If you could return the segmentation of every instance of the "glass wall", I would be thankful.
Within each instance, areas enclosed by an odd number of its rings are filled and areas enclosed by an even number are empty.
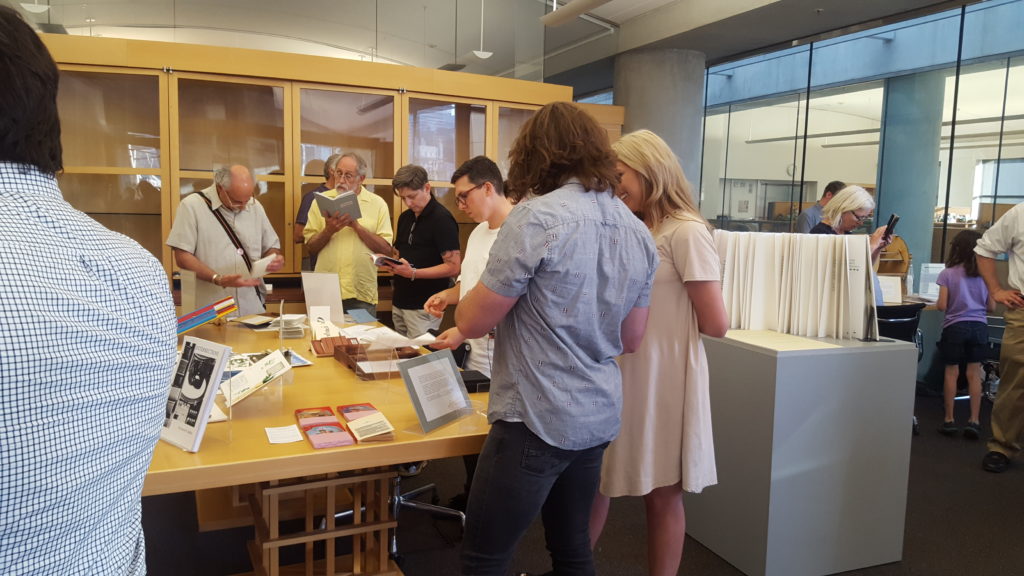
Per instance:
[[[860,185],[876,196],[876,221],[865,223],[864,230],[873,229],[894,211],[902,216],[898,232],[912,256],[914,276],[920,277],[921,263],[943,262],[953,235],[966,228],[986,228],[1024,197],[1024,44],[1024,0],[1005,0],[988,2],[709,68],[708,72],[700,203],[703,216],[723,227],[736,230],[789,231],[795,216],[818,201],[825,185],[833,180]]]

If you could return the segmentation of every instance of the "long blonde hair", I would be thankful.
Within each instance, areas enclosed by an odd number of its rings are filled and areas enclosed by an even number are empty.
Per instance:
[[[625,135],[611,145],[618,158],[617,159],[637,172],[644,188],[645,196],[639,216],[649,229],[654,230],[668,217],[698,221],[710,226],[700,213],[693,199],[691,184],[687,180],[677,157],[661,137],[648,130],[639,130]]]

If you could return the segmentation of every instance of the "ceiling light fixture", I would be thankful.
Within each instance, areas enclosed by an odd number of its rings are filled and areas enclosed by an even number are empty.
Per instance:
[[[489,59],[493,54],[493,52],[483,50],[484,28],[484,0],[481,0],[480,12],[481,16],[480,31],[480,49],[472,51],[479,59]]]
[[[32,3],[26,2],[21,2],[21,7],[25,10],[31,13],[40,14],[49,10],[50,6],[48,5],[42,5],[38,4],[38,2],[34,0]]]
[[[547,27],[555,27],[563,25],[591,10],[609,2],[611,0],[572,0],[560,8],[546,14],[540,18],[541,23]]]

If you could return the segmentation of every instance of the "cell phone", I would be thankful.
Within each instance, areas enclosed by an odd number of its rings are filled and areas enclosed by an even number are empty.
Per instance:
[[[897,224],[901,217],[893,212],[890,217],[886,226],[886,230],[883,235],[883,239],[887,241],[891,238],[894,232],[895,228]]]

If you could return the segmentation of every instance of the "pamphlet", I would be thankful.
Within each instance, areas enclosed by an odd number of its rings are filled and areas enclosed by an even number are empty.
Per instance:
[[[221,375],[231,354],[232,348],[186,335],[184,339],[182,352],[171,380],[165,414],[165,421],[160,435],[161,439],[190,452],[198,452],[221,379]]]
[[[228,406],[233,406],[275,379],[287,372],[291,367],[289,362],[280,350],[276,350],[250,366],[243,369],[224,384],[224,395]]]
[[[349,424],[349,429],[358,442],[383,441],[389,441],[394,440],[393,432],[394,428],[384,415],[369,403],[338,406],[338,411]]]
[[[328,196],[322,192],[316,192],[314,197],[321,212],[325,218],[332,216],[348,214],[355,220],[358,220],[361,216],[361,210],[359,206],[358,197],[356,193],[352,191],[340,193],[335,197]]]
[[[325,406],[321,407],[299,409],[295,412],[298,424],[314,448],[323,448],[345,446],[355,443],[352,436],[347,432],[334,414],[330,407]]]

